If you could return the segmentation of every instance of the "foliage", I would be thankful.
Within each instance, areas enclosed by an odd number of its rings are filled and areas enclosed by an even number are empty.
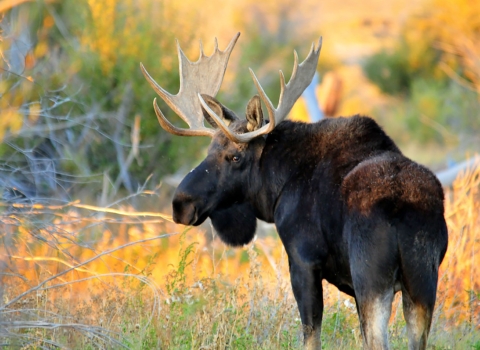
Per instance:
[[[412,82],[410,97],[402,103],[391,108],[390,112],[398,120],[404,120],[404,131],[397,130],[399,142],[409,142],[405,137],[418,140],[422,143],[434,142],[440,145],[448,146],[457,145],[468,142],[467,135],[477,135],[480,131],[479,118],[472,118],[478,113],[479,101],[476,93],[453,82],[446,84],[432,80],[416,79]],[[388,123],[387,118],[383,117],[384,122]]]
[[[397,94],[403,94],[411,92],[413,81],[418,78],[423,79],[432,79],[435,75],[435,58],[434,51],[428,49],[428,43],[420,41],[415,43],[415,49],[419,46],[423,48],[423,55],[416,58],[417,50],[413,51],[411,45],[406,40],[404,36],[396,45],[395,49],[390,52],[385,50],[373,55],[367,59],[364,65],[364,70],[368,78],[385,92],[392,95]]]
[[[364,71],[369,79],[384,92],[396,97],[396,103],[392,103],[389,109],[380,112],[376,117],[391,125],[393,118],[399,126],[392,130],[392,135],[402,144],[409,144],[415,141],[422,145],[429,144],[440,145],[448,149],[460,148],[463,155],[466,149],[478,151],[473,145],[480,130],[478,114],[480,103],[480,52],[477,47],[480,30],[480,3],[464,0],[454,3],[448,0],[431,0],[424,5],[420,13],[407,19],[401,32],[399,40],[389,50],[385,49],[367,59],[364,64]]]
[[[454,3],[448,0],[430,0],[423,8],[421,13],[408,19],[403,27],[399,41],[389,50],[385,49],[367,59],[364,66],[367,76],[385,92],[391,94],[410,93],[415,79],[434,80],[438,83],[446,83],[448,77],[447,73],[453,72],[467,79],[476,79],[461,57],[453,48],[465,45],[466,41],[477,38],[480,33],[480,24],[478,20],[480,16],[480,4],[467,0],[463,0]]]
[[[364,70],[368,78],[377,85],[386,93],[391,94],[408,91],[410,87],[410,80],[411,78],[408,71],[409,68],[405,57],[404,56],[406,51],[398,49],[391,53],[384,51],[375,54],[368,58],[364,65]]]

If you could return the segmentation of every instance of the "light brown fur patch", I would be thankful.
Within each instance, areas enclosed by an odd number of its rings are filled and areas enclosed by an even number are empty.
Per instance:
[[[390,200],[398,207],[407,203],[419,210],[426,211],[433,208],[443,208],[443,190],[438,180],[430,170],[412,161],[400,154],[388,153],[364,161],[357,165],[344,179],[342,185],[342,192],[347,205],[350,210],[355,209],[364,214],[368,214],[375,204],[382,200]]]

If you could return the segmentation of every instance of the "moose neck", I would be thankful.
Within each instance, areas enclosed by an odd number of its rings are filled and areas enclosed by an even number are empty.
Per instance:
[[[267,136],[258,167],[252,177],[249,196],[250,201],[258,218],[267,222],[273,222],[276,204],[284,188],[292,179],[300,174],[307,176],[313,172],[316,164],[321,160],[321,150],[313,145],[318,143],[320,137],[318,124],[310,124],[288,121],[284,121],[279,125]]]

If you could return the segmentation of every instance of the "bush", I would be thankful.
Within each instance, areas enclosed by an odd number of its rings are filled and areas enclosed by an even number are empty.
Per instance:
[[[457,47],[464,47],[466,42],[477,39],[480,34],[480,25],[478,21],[480,14],[480,6],[474,5],[468,0],[461,0],[457,2],[446,0],[433,0],[426,4],[421,13],[408,19],[402,29],[398,43],[390,50],[384,50],[368,58],[363,67],[368,78],[388,94],[410,93],[414,80],[419,78],[444,83],[448,82],[448,75],[457,74],[468,81],[473,78],[471,72]]]
[[[385,50],[373,55],[366,60],[364,64],[364,71],[369,80],[376,84],[384,92],[391,95],[401,94],[406,95],[410,94],[414,79],[419,79],[430,80],[434,81],[438,84],[444,84],[448,81],[448,77],[441,71],[438,65],[440,58],[438,50],[434,49],[431,42],[427,39],[423,39],[419,38],[414,44],[406,39],[405,32],[397,45],[390,51]]]
[[[407,93],[410,89],[411,81],[411,77],[409,73],[409,69],[406,57],[406,50],[396,50],[390,53],[386,51],[382,51],[368,58],[364,65],[364,70],[368,78],[380,88],[384,92],[390,94]]]
[[[472,138],[480,132],[480,119],[472,117],[478,114],[479,102],[476,93],[454,82],[446,83],[419,78],[412,80],[408,98],[399,99],[393,104],[383,111],[376,111],[376,117],[383,124],[391,127],[390,133],[398,142],[406,148],[405,144],[410,143],[414,140],[422,145],[431,143],[449,148],[454,147],[466,147]],[[430,154],[430,158],[436,158]]]
[[[463,0],[453,3],[448,0],[431,0],[424,8],[421,14],[408,18],[401,31],[399,40],[391,50],[384,50],[368,58],[364,64],[364,71],[367,77],[385,93],[398,97],[389,109],[382,112],[379,118],[390,124],[393,117],[405,128],[401,132],[392,129],[392,135],[399,140],[411,143],[412,139],[424,144],[432,142],[436,144],[454,146],[463,150],[471,148],[472,140],[479,131],[478,112],[480,105],[478,97],[480,90],[480,53],[477,48],[480,31],[480,6],[476,6],[467,0]]]

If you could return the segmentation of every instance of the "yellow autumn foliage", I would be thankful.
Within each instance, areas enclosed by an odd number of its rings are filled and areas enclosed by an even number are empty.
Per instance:
[[[20,130],[23,124],[23,117],[17,108],[7,108],[9,109],[2,110],[2,114],[0,120],[0,142],[2,141],[6,133],[15,134]]]
[[[135,42],[138,40],[132,27],[132,21],[141,19],[133,16],[127,17],[127,21],[124,26],[118,28],[120,11],[117,11],[117,6],[124,6],[127,13],[133,11],[133,2],[126,0],[120,3],[115,0],[87,0],[92,18],[92,28],[86,35],[81,38],[82,44],[99,55],[101,62],[103,73],[107,75],[110,74],[113,67],[127,48],[131,54],[135,54]]]
[[[480,33],[480,2],[475,0],[460,0],[456,1],[448,0],[431,0],[425,4],[421,13],[408,19],[404,35],[410,49],[409,61],[409,65],[414,68],[418,68],[424,60],[425,50],[430,48],[424,45],[432,45],[441,53],[441,70],[450,69],[448,73],[457,70],[460,65],[468,79],[472,78],[470,68],[465,61],[465,46],[474,44],[474,47],[478,46]],[[477,70],[480,58],[477,50]],[[478,80],[480,76],[477,72],[476,79]],[[437,75],[442,73],[439,69]]]

